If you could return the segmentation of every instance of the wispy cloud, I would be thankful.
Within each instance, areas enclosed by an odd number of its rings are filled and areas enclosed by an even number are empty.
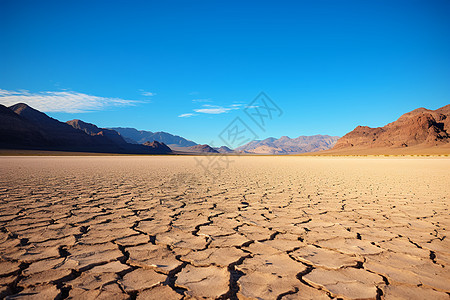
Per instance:
[[[79,113],[105,109],[109,107],[113,107],[132,106],[142,101],[131,100],[127,100],[119,98],[112,98],[96,96],[86,94],[72,91],[49,91],[33,93],[26,90],[21,90],[13,91],[0,89],[0,103],[9,106],[18,103],[25,103],[38,110],[45,112],[56,112]]]
[[[146,96],[150,96],[148,97],[154,96],[157,94],[153,92],[149,92],[141,89],[139,90],[141,93],[141,95]]]
[[[177,117],[187,118],[185,117],[191,117],[196,115],[198,114],[190,113],[186,113],[185,114],[181,114]]]
[[[192,102],[196,103],[200,103],[211,102],[213,101],[209,98],[205,99],[193,99]]]
[[[178,117],[190,117],[195,116],[199,114],[211,114],[216,115],[231,112],[229,111],[240,109],[242,105],[243,104],[233,104],[229,106],[223,106],[208,104],[204,104],[200,106],[202,107],[192,110],[196,113],[187,113],[179,115]],[[198,101],[201,100],[210,100],[208,99],[195,99],[197,100],[193,100],[193,102],[207,102],[205,101]]]
[[[202,108],[196,109],[193,110],[198,113],[211,114],[220,114],[227,113],[232,110],[235,110],[240,108],[240,105],[233,104],[233,105],[227,107],[214,105],[213,105],[206,104],[202,105]]]

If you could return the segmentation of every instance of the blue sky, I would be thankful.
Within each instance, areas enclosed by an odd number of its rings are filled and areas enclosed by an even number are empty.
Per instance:
[[[260,138],[319,134],[344,135],[358,125],[382,126],[396,119],[402,114],[418,107],[434,109],[450,103],[450,1],[275,1],[112,1],[0,1],[0,103],[8,104],[17,100],[24,101],[63,121],[76,118],[105,127],[121,126],[153,131],[166,131],[202,143],[224,144],[217,137],[235,117],[240,116]],[[282,110],[283,114],[267,123],[264,131],[246,118],[243,110],[263,90]]]

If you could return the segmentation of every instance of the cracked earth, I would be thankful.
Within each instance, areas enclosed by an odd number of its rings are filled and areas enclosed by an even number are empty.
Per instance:
[[[0,298],[23,299],[302,299],[450,299],[450,238],[446,236],[450,220],[449,214],[450,160],[445,158],[233,157],[230,166],[218,177],[205,174],[193,157],[159,156],[153,157],[118,156],[114,157],[0,157]]]

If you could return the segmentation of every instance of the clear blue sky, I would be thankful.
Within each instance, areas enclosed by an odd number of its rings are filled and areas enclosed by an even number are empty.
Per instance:
[[[268,123],[265,132],[254,128],[260,138],[320,134],[343,135],[358,125],[381,126],[396,119],[402,114],[419,107],[434,109],[450,103],[450,1],[271,1],[42,1],[0,0],[0,103],[7,104],[15,99],[24,99],[44,110],[50,115],[64,121],[77,118],[105,127],[119,126],[177,134],[200,143],[222,144],[216,136],[237,116],[245,116],[241,108],[264,90],[284,112],[282,116]]]

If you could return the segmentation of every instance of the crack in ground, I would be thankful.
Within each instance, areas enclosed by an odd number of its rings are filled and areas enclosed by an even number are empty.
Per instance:
[[[229,289],[227,293],[223,295],[220,299],[227,299],[236,300],[238,299],[237,294],[239,291],[239,287],[238,283],[237,283],[240,278],[246,274],[241,271],[236,269],[236,265],[241,265],[244,261],[246,259],[252,257],[252,256],[253,255],[249,254],[247,255],[242,257],[237,261],[235,262],[230,264],[227,268],[230,274],[229,281]]]
[[[296,286],[293,291],[288,291],[281,294],[277,296],[278,297],[275,299],[280,300],[285,296],[290,295],[292,295],[296,294],[299,290]]]
[[[177,275],[177,274],[181,272],[183,268],[184,268],[190,263],[185,262],[180,259],[181,255],[174,257],[181,262],[183,263],[179,266],[173,270],[171,270],[167,276],[166,284],[173,290],[177,293],[181,295],[185,296],[185,292],[188,290],[186,288],[176,285]]]
[[[431,259],[434,264],[437,264],[436,259],[436,255],[434,251],[430,250],[429,258]]]

